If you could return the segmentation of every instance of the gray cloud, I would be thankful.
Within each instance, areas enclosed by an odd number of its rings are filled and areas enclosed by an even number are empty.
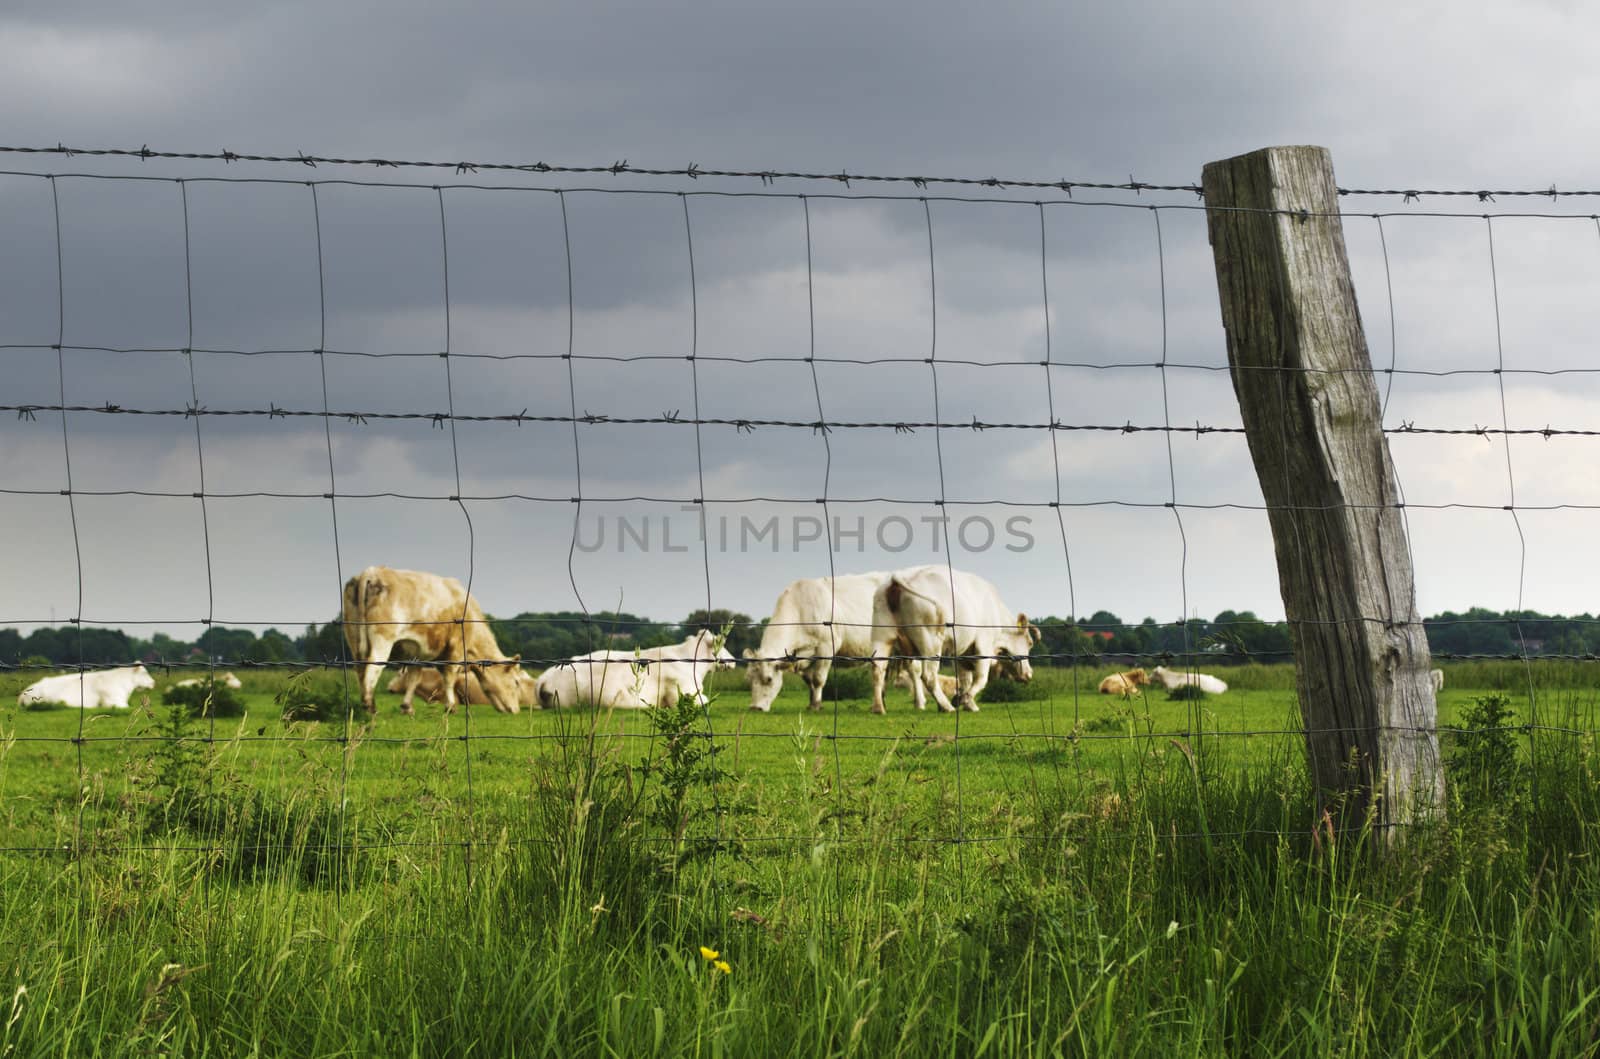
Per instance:
[[[63,286],[57,291],[55,201],[40,178],[0,176],[0,362],[11,403],[55,403],[63,365],[69,402],[163,408],[322,408],[353,412],[656,416],[911,421],[942,420],[1236,427],[1204,223],[1192,195],[939,188],[821,185],[264,166],[7,156],[10,169],[188,178],[188,266],[178,184],[59,178]],[[15,4],[0,21],[0,90],[35,101],[8,125],[15,142],[499,159],[1118,180],[1195,181],[1204,162],[1278,141],[1328,144],[1346,186],[1594,185],[1592,138],[1574,134],[1565,100],[1593,98],[1593,14],[1551,6],[1475,16],[1357,6],[1334,19],[1264,3],[1219,14],[1166,3],[1044,13],[1032,5],[870,7],[829,2],[780,12],[737,5],[556,4],[530,19],[495,5],[110,5],[84,2]],[[692,519],[677,500],[719,498],[707,517],[813,517],[824,490],[840,518],[935,517],[935,498],[1046,504],[1061,497],[1065,544],[1050,507],[994,508],[988,517],[1032,516],[1036,547],[966,556],[1018,606],[1043,614],[1106,607],[1131,618],[1238,607],[1281,612],[1258,488],[1238,435],[928,431],[703,428],[613,425],[464,423],[234,418],[188,419],[74,414],[69,421],[74,489],[176,491],[177,498],[81,497],[71,530],[59,417],[0,421],[0,511],[31,550],[3,559],[11,621],[74,613],[81,553],[86,614],[160,622],[218,614],[239,623],[323,621],[334,610],[338,576],[370,561],[466,574],[493,612],[563,607],[615,605],[670,618],[706,600],[761,614],[788,579],[828,568],[820,542],[740,551],[569,554],[579,493],[585,516]],[[1464,218],[1363,217],[1359,211],[1435,211],[1441,204],[1348,198],[1347,235],[1374,362],[1414,370],[1587,367],[1600,240],[1583,203],[1537,203],[1576,218],[1492,222],[1470,215],[1519,204],[1455,203]],[[1423,609],[1480,604],[1588,610],[1594,584],[1555,563],[1592,536],[1585,511],[1523,512],[1522,539],[1502,504],[1590,503],[1589,441],[1543,440],[1500,442],[1408,435],[1392,445],[1410,502],[1495,507],[1409,512]],[[1389,425],[1498,426],[1500,378],[1380,376]],[[1504,376],[1510,425],[1595,428],[1587,376]],[[440,500],[340,500],[337,556],[327,491],[330,456],[340,492],[543,497],[466,504]],[[926,545],[896,553],[869,543],[834,555],[839,570],[939,559]],[[341,179],[517,185],[517,190],[446,189],[419,188],[317,187],[296,181]],[[53,351],[59,328],[69,346],[180,347],[193,345],[260,355]],[[196,501],[202,451],[208,492],[312,494],[308,500],[242,498]],[[715,358],[805,357],[893,360],[884,364],[729,363]],[[669,504],[599,503],[597,497],[670,497]],[[209,183],[192,178],[249,176],[283,183]],[[916,503],[847,505],[844,498],[891,497]],[[939,202],[946,191],[1005,203]],[[1515,79],[1482,76],[1484,54]],[[310,355],[314,347],[389,356]]]

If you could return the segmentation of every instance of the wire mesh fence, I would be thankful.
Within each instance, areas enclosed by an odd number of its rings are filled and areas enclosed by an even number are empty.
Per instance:
[[[1,497],[15,540],[1,625],[17,628],[6,696],[62,671],[89,707],[96,688],[129,712],[6,711],[5,784],[25,804],[0,857],[67,858],[92,872],[110,855],[209,854],[246,874],[291,850],[309,878],[334,870],[356,879],[356,853],[396,871],[423,855],[458,858],[468,887],[492,851],[562,838],[528,823],[525,800],[571,767],[593,782],[600,766],[667,794],[638,841],[705,858],[719,909],[727,866],[761,858],[818,857],[821,848],[937,847],[959,893],[980,871],[982,852],[1040,840],[1000,808],[1111,812],[1109,777],[1192,772],[1196,797],[1231,774],[1294,766],[1318,729],[1297,713],[1288,638],[1241,652],[1239,635],[1265,623],[1233,611],[1202,622],[1198,608],[1264,605],[1277,584],[1244,431],[1231,390],[1197,185],[454,163],[451,183],[274,174],[276,164],[353,165],[333,158],[131,153],[139,169],[0,172],[7,228]],[[1513,638],[1441,653],[1448,674],[1502,665],[1449,695],[1511,687],[1523,712],[1511,726],[1459,723],[1449,733],[1514,734],[1529,757],[1547,738],[1575,753],[1596,731],[1592,644],[1580,606],[1589,512],[1600,507],[1583,454],[1598,434],[1582,290],[1599,266],[1600,223],[1593,215],[1415,208],[1419,195],[1468,193],[1340,191],[1401,196],[1400,209],[1344,215],[1423,595],[1506,613],[1448,616],[1429,627],[1505,631]],[[683,661],[635,654],[708,628],[743,648],[743,667],[786,666],[770,713],[740,671],[688,659],[691,692],[677,713],[420,705],[414,718],[381,690],[369,715],[346,587],[374,564],[458,578],[462,593],[448,610],[407,619],[458,639],[452,651],[394,658],[389,673],[516,660],[534,671],[577,673],[570,657],[610,649],[609,664],[638,681]],[[924,650],[892,638],[882,654],[836,645],[837,671],[808,699],[806,655],[763,649],[790,628],[852,643],[882,626],[876,604],[779,614],[773,602],[791,581],[922,569],[951,583],[958,570],[991,582],[1001,620],[960,615],[960,595],[932,629],[963,628],[965,647]],[[994,649],[999,633],[1037,629],[1031,672],[991,682],[980,711],[915,713],[909,691],[843,670],[877,658],[958,668],[960,694],[987,662],[1018,675],[1016,651]],[[1124,669],[1205,670],[1232,686],[1210,697],[1100,695],[1102,679]],[[177,679],[242,675],[240,714],[162,705]],[[1311,833],[1313,820],[1171,830],[1175,841]],[[1530,638],[1530,606],[1580,610],[1567,640]],[[229,628],[307,628],[269,651],[226,638]],[[678,182],[619,188],[554,182],[584,172]],[[66,628],[52,656],[27,657],[21,630]],[[704,187],[702,179],[760,179],[759,190]],[[913,183],[912,194],[858,191],[854,183]],[[981,185],[984,195],[927,194],[930,186]],[[824,192],[788,190],[781,181],[831,180]],[[259,170],[193,173],[206,160]],[[137,642],[95,640],[105,630],[135,630]],[[1589,192],[1475,192],[1481,206],[1500,196]]]

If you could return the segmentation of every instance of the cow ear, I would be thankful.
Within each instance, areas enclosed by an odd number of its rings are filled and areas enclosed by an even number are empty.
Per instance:
[[[751,660],[758,657],[752,648],[744,648],[741,653],[741,657],[747,660]]]
[[[1020,612],[1017,616],[1017,627],[1022,630],[1026,630],[1029,625],[1026,615]]]

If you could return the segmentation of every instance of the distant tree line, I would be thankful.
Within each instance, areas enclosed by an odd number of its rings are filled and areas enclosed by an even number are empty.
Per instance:
[[[24,636],[13,628],[0,628],[0,664],[57,665],[129,663],[199,665],[214,659],[222,663],[337,663],[348,655],[338,618],[323,625],[309,625],[296,637],[271,627],[260,634],[248,629],[211,627],[190,643],[158,632],[146,640],[112,628],[67,626],[39,628]],[[489,618],[501,650],[530,662],[562,659],[604,648],[625,651],[676,642],[702,627],[729,634],[725,646],[735,654],[760,642],[761,626],[745,615],[725,610],[697,610],[678,623],[659,622],[624,612],[585,615],[580,612],[523,613],[507,619]]]
[[[339,620],[308,626],[296,637],[274,628],[261,632],[214,626],[189,643],[158,632],[146,640],[117,629],[66,626],[39,628],[24,636],[13,628],[0,628],[0,664],[47,665],[145,663],[202,664],[212,659],[225,663],[338,662],[346,656]],[[1289,661],[1292,653],[1287,624],[1263,621],[1250,611],[1225,610],[1209,621],[1197,617],[1181,623],[1160,623],[1149,617],[1134,625],[1103,609],[1080,619],[1047,617],[1036,620],[1042,639],[1034,651],[1035,663],[1062,665],[1120,656],[1204,655],[1216,664]],[[678,622],[659,622],[629,613],[529,612],[490,621],[502,650],[536,664],[604,649],[625,651],[675,642],[701,628],[727,633],[726,647],[735,655],[759,645],[764,622],[724,609],[697,609]],[[1473,608],[1463,613],[1447,612],[1424,620],[1431,651],[1438,655],[1600,655],[1600,620],[1587,614],[1572,617]]]

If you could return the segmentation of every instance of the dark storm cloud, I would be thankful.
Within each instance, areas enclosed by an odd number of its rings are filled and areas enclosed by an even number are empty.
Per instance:
[[[189,177],[187,221],[178,184],[31,178],[0,177],[0,345],[9,403],[55,403],[64,372],[69,403],[320,410],[370,412],[635,416],[924,421],[944,421],[1236,426],[1226,362],[1203,216],[1191,195],[1050,194],[1014,190],[893,187],[527,175],[4,156],[10,169]],[[1345,185],[1594,184],[1590,139],[1517,101],[1593,97],[1583,13],[1544,8],[1460,19],[1422,10],[1327,14],[1262,3],[1220,14],[1177,4],[1044,11],[1024,4],[907,6],[556,4],[526,18],[497,5],[25,3],[0,16],[0,90],[31,103],[9,115],[8,141],[593,164],[684,165],[1188,183],[1207,161],[1279,141],[1327,143]],[[75,489],[195,491],[226,492],[309,492],[312,501],[211,500],[212,563],[206,566],[194,498],[86,500],[79,527],[90,610],[145,617],[198,616],[211,598],[229,616],[326,620],[341,561],[480,571],[491,611],[575,605],[567,565],[575,497],[629,496],[710,497],[739,513],[812,513],[821,495],[916,501],[1001,499],[1069,505],[1037,530],[1050,552],[975,558],[1017,604],[1053,612],[1109,606],[1125,615],[1279,605],[1260,512],[1165,508],[1161,503],[1258,505],[1246,451],[1237,435],[1013,431],[689,427],[673,425],[456,423],[204,417],[140,418],[78,413],[69,420]],[[1348,218],[1346,228],[1375,362],[1422,369],[1581,366],[1591,358],[1594,231],[1576,222],[1495,221],[1495,272],[1482,219]],[[725,603],[759,613],[787,579],[827,567],[817,544],[778,553],[577,554],[571,571],[588,603],[671,615],[712,588]],[[21,615],[75,605],[74,540],[58,495],[67,471],[58,418],[0,422],[0,485],[42,493],[6,499],[5,515],[39,555],[2,570]],[[1503,569],[1461,578],[1506,551],[1507,520],[1453,521],[1451,512],[1412,521],[1425,599],[1505,605]],[[1409,496],[1504,504],[1504,449],[1407,437],[1395,453]],[[1491,376],[1385,378],[1390,422],[1497,423],[1500,389]],[[1572,501],[1585,449],[1512,447],[1520,495]],[[1508,376],[1508,417],[1589,426],[1582,388]],[[339,492],[543,496],[473,505],[470,537],[458,504],[388,498],[340,501],[341,558],[332,553],[329,459]],[[217,348],[258,354],[52,350],[59,337],[70,346]],[[389,189],[337,186],[300,183],[346,176],[424,185]],[[1557,520],[1533,529],[1547,552],[1581,528]],[[842,552],[840,569],[893,564],[903,554]],[[1526,91],[1481,74],[1486,48]],[[206,183],[192,177],[254,175],[286,183]],[[677,190],[758,192],[766,197],[678,197]],[[744,364],[715,359],[808,356],[823,361]],[[939,201],[945,192],[1014,201],[983,205]],[[443,192],[432,181],[524,187]],[[757,495],[799,502],[762,508],[728,502]],[[611,514],[659,514],[660,506],[610,506]],[[1401,203],[1347,199],[1351,212]]]

